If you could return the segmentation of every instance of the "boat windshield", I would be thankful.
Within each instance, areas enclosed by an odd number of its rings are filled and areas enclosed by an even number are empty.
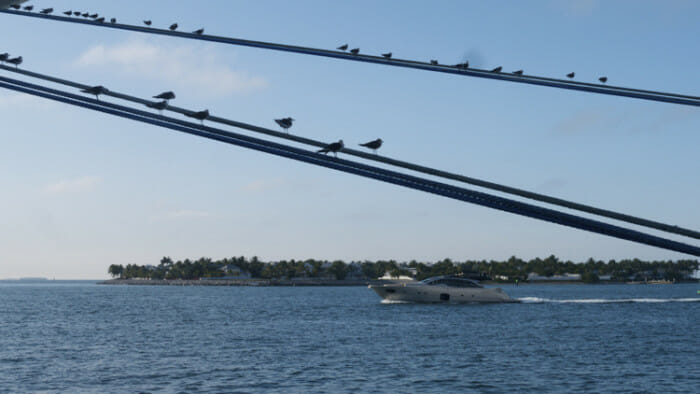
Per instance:
[[[483,287],[476,282],[465,278],[441,277],[436,278],[427,278],[421,282],[427,285],[443,285],[451,287],[456,287],[465,288],[469,287],[474,288],[479,288]]]

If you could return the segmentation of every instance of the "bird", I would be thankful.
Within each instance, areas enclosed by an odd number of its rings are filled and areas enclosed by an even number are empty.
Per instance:
[[[18,56],[20,57],[17,57],[6,60],[7,63],[14,64],[18,69],[18,65],[20,65],[23,61],[23,60],[22,56]]]
[[[205,110],[201,111],[185,113],[185,117],[186,116],[200,120],[203,126],[203,121],[209,117],[209,112],[206,108]]]
[[[377,149],[378,149],[382,146],[383,142],[384,141],[380,138],[377,139],[363,144],[359,144],[359,146],[368,147],[366,148],[372,149],[376,154]]]
[[[607,77],[603,76],[604,77],[600,77],[599,80],[602,83],[606,83],[608,79]]]
[[[10,7],[11,8],[19,10],[20,9],[20,5],[18,4],[11,4]]]
[[[294,119],[290,117],[285,117],[287,118],[274,119],[275,122],[286,132],[288,132],[288,129],[291,128],[293,123]]]
[[[327,145],[321,149],[316,152],[318,153],[322,153],[326,154],[332,151],[337,158],[337,152],[344,148],[344,144],[342,139],[337,142],[334,142]]]
[[[193,31],[193,34],[202,35],[204,32],[204,28],[200,28],[200,29]]]
[[[100,18],[95,19],[95,22],[102,23],[106,20],[105,19],[104,17],[100,17]]]
[[[575,75],[575,74],[576,73],[572,72],[566,75],[568,78],[573,79]]]
[[[115,18],[111,18],[110,21],[113,25],[114,24],[117,22],[117,19]]]
[[[151,20],[144,20],[143,23],[148,26],[151,26],[152,22]]]
[[[358,48],[353,48],[355,49],[351,49],[350,52],[355,55],[357,55],[359,53],[360,49]]]
[[[34,7],[33,5],[27,5],[29,6],[25,6],[23,9],[27,11],[32,11]]]
[[[491,70],[491,72],[500,73],[502,69],[502,66],[499,66]]]
[[[146,107],[157,109],[161,114],[164,109],[168,107],[168,103],[165,99],[161,101],[157,102],[150,102],[146,103]]]
[[[81,90],[81,92],[90,94],[95,95],[97,100],[99,101],[99,95],[102,94],[107,93],[110,91],[108,89],[103,86],[99,85],[95,86]]]
[[[63,14],[68,16],[72,16],[73,14],[72,10],[67,11],[63,12]]]
[[[155,96],[153,96],[153,98],[166,100],[167,101],[176,98],[175,93],[171,91],[167,91]]]
[[[433,60],[435,59],[431,60],[430,59],[430,64],[433,65],[438,65],[438,60]]]
[[[80,16],[81,14],[81,12],[79,11],[74,11],[73,14],[75,16]]]
[[[4,53],[0,54],[0,62],[4,62],[8,60],[10,55],[8,54],[10,53]]]
[[[347,50],[348,46],[348,44],[344,44],[336,48],[339,50],[343,51]]]
[[[89,18],[94,19],[98,18],[99,14],[96,13],[94,14],[89,15]]]
[[[515,75],[518,75],[519,76],[523,75],[523,71],[522,69],[520,70],[515,71],[511,72]]]
[[[390,51],[389,53],[385,53],[381,55],[383,57],[389,59],[392,57],[392,53]]]
[[[175,31],[178,27],[178,25],[179,24],[175,23],[171,25],[170,24],[169,28],[171,31]]]
[[[39,12],[42,14],[49,14],[53,12],[53,8],[45,8],[47,9],[43,9]]]
[[[90,15],[90,14],[86,12],[85,14],[84,12],[81,16],[85,18],[89,17]]]

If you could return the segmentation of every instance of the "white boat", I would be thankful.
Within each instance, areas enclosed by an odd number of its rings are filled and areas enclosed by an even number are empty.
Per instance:
[[[519,302],[510,297],[499,288],[485,288],[477,282],[466,278],[454,276],[440,276],[429,278],[419,282],[391,283],[367,286],[377,293],[383,299],[389,301],[426,303],[498,303]]]

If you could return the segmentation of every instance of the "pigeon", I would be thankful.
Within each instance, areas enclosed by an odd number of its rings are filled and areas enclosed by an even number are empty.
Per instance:
[[[151,26],[152,22],[151,20],[146,20],[142,22],[144,23],[144,24],[148,26]]]
[[[383,57],[389,59],[392,57],[392,53],[390,51],[389,53],[385,53],[381,55]]]
[[[350,52],[355,55],[357,55],[359,53],[360,49],[358,48],[353,48],[355,49],[351,49]]]
[[[317,151],[317,153],[322,153],[326,154],[332,151],[337,158],[337,152],[344,148],[344,144],[342,139],[337,142],[334,142],[327,145],[323,148]]]
[[[178,25],[179,24],[175,23],[171,25],[170,24],[169,28],[171,31],[175,31],[178,27]]]
[[[499,66],[491,70],[491,72],[500,73],[502,69],[502,66]]]
[[[167,91],[155,96],[153,96],[153,98],[166,100],[167,101],[176,98],[175,93],[171,91]]]
[[[293,126],[292,125],[294,119],[290,117],[286,117],[288,118],[274,119],[274,121],[286,132],[288,132],[288,129]]]
[[[4,53],[0,54],[0,62],[4,62],[8,60],[10,55],[8,54],[10,53]]]
[[[14,64],[18,69],[18,65],[20,65],[23,61],[23,60],[22,56],[18,56],[20,57],[17,57],[6,60],[7,63]]]
[[[115,24],[117,22],[116,18],[111,18],[110,21],[110,23]]]
[[[209,111],[205,109],[206,110],[195,112],[185,113],[185,117],[186,116],[200,120],[203,125],[203,121],[209,117]]]
[[[68,16],[72,16],[73,14],[72,10],[67,11],[63,12],[63,14]]]
[[[348,46],[348,44],[344,44],[336,48],[339,50],[343,51],[347,50]]]
[[[378,149],[382,146],[383,142],[384,141],[380,138],[377,139],[363,144],[359,144],[359,146],[368,147],[366,148],[372,149],[376,154],[377,149]]]
[[[606,83],[608,79],[607,77],[603,76],[604,77],[600,77],[599,80],[602,83]]]
[[[99,101],[99,95],[102,94],[109,92],[109,90],[103,86],[99,85],[98,86],[94,86],[86,89],[81,90],[81,92],[95,95],[97,100]]]
[[[193,31],[193,34],[200,35],[202,35],[204,32],[204,28],[200,28],[200,29]]]
[[[575,75],[575,74],[576,73],[572,72],[566,75],[568,78],[573,79]]]
[[[93,14],[89,15],[89,18],[94,19],[98,18],[99,14],[95,13],[97,14]]]
[[[430,64],[433,65],[438,65],[438,61],[433,59],[434,60],[430,60]]]
[[[161,114],[164,109],[168,107],[168,102],[165,100],[163,100],[159,102],[150,102],[146,103],[146,107],[157,109]]]
[[[105,19],[104,17],[100,17],[100,18],[95,19],[95,22],[102,23],[106,20]]]
[[[11,4],[10,7],[11,8],[19,10],[20,9],[20,5],[16,4]]]
[[[514,71],[511,73],[515,75],[522,76],[523,74],[523,70],[521,69],[521,70]]]
[[[81,14],[81,12],[79,11],[74,11],[73,14],[75,16],[80,16]]]
[[[40,14],[49,14],[53,12],[53,8],[45,8],[47,9],[42,9],[40,12]]]
[[[27,5],[29,6],[25,6],[23,9],[27,11],[32,11],[34,7],[33,5]]]

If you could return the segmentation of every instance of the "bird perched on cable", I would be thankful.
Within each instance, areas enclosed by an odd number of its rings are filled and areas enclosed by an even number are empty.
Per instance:
[[[67,11],[63,12],[63,14],[68,16],[72,16],[73,13],[72,10]]]
[[[438,65],[438,61],[433,59],[434,60],[430,60],[430,64],[433,65]]]
[[[347,50],[348,46],[348,44],[344,44],[336,48],[339,50],[343,51]]]
[[[18,4],[12,4],[8,7],[19,10],[20,9],[20,5]]]
[[[291,128],[293,123],[294,119],[290,117],[285,117],[287,118],[274,119],[275,122],[286,132],[288,132],[288,129]]]
[[[366,148],[372,149],[376,154],[377,149],[378,149],[382,146],[383,142],[384,141],[380,138],[377,139],[363,144],[359,144],[359,146],[368,147]]]
[[[359,53],[360,49],[358,48],[353,48],[355,49],[351,49],[350,52],[355,55],[357,55]]]
[[[49,14],[53,12],[53,8],[45,8],[47,9],[42,9],[40,12],[40,14]]]
[[[81,14],[81,12],[79,11],[74,11],[73,14],[75,16],[80,16]]]
[[[111,18],[110,21],[110,23],[115,24],[117,21],[117,19],[115,18]]]
[[[186,116],[200,120],[202,124],[204,120],[208,118],[210,116],[209,111],[205,109],[206,110],[201,111],[186,113],[185,112],[185,116]]]
[[[499,66],[491,70],[491,72],[500,73],[502,70],[502,66]]]
[[[194,33],[192,34],[201,35],[204,33],[204,28],[199,28],[201,29],[198,29],[192,32]]]
[[[522,70],[513,71],[512,74],[520,76],[523,75],[523,70],[521,69]]]
[[[169,26],[169,28],[171,31],[175,31],[178,27],[178,24],[177,23],[173,23],[173,24]]]
[[[386,53],[382,54],[382,57],[389,59],[392,57],[392,53],[390,52],[388,53]]]
[[[34,7],[33,5],[27,5],[29,6],[25,6],[23,9],[27,11],[32,11]]]
[[[323,148],[317,151],[317,153],[322,153],[326,154],[332,151],[337,158],[337,152],[344,148],[344,144],[342,139],[337,142],[334,142],[327,145]]]
[[[171,91],[167,91],[155,96],[153,96],[153,98],[160,99],[168,101],[176,98],[175,93]]]
[[[575,72],[572,72],[566,75],[566,76],[571,79],[573,79],[575,76]]]
[[[607,77],[603,76],[604,77],[600,77],[599,80],[602,83],[606,83],[608,79]]]
[[[99,95],[104,94],[109,92],[109,90],[103,86],[99,85],[95,86],[81,90],[81,92],[90,94],[95,95],[97,100],[99,101]]]
[[[91,15],[90,14],[86,12],[87,13],[83,13],[81,16],[85,18],[87,18]]]
[[[165,99],[161,101],[157,102],[150,102],[146,103],[147,107],[155,109],[162,113],[162,111],[168,107],[168,103]]]
[[[0,55],[0,62],[4,62],[3,63],[9,59],[9,53],[3,53],[1,54]]]
[[[151,26],[152,25],[152,21],[150,20],[144,20],[143,23],[148,26]]]
[[[17,57],[6,60],[7,63],[14,64],[18,69],[18,65],[20,65],[23,61],[23,60],[22,56],[18,56],[20,57]]]
[[[97,19],[99,16],[100,15],[96,13],[94,14],[89,15],[89,18],[93,19]]]

